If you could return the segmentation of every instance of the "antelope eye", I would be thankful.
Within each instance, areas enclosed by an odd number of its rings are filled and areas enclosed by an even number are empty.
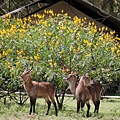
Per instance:
[[[70,79],[72,76],[71,74]]]

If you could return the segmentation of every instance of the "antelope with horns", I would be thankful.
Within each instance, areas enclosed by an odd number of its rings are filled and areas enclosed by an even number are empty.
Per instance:
[[[94,113],[97,112],[98,114],[99,109],[101,96],[102,92],[102,84],[100,82],[91,80],[92,79],[88,76],[87,72],[85,75],[84,73],[84,78],[82,79],[84,79],[87,86],[91,86],[90,85],[94,87],[96,92],[96,98],[97,102],[96,100],[97,107],[94,112]]]
[[[31,112],[35,113],[35,109],[36,99],[39,98],[44,98],[48,105],[48,107],[46,115],[48,115],[51,104],[51,100],[54,106],[55,110],[56,117],[57,115],[57,108],[56,103],[54,97],[54,96],[56,89],[50,82],[40,82],[32,81],[31,70],[25,70],[21,76],[19,77],[22,79],[24,86],[24,88],[28,94],[30,98],[30,110],[29,114],[33,113]]]
[[[78,84],[78,80],[76,74],[77,73],[71,73],[71,75],[70,73],[66,79],[67,83],[68,81],[69,87],[71,91],[74,95],[76,99],[77,103],[77,113],[79,112],[80,106],[81,108],[82,109],[86,103],[87,107],[87,112],[86,116],[89,117],[90,104],[89,102],[91,98],[95,106],[95,112],[97,108],[97,104],[96,95],[95,88],[92,86],[91,85],[87,86],[86,85],[86,81],[84,80],[85,74],[82,76]]]

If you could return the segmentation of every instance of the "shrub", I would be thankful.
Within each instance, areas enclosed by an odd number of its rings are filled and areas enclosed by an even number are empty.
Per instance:
[[[33,79],[37,81],[50,81],[57,85],[58,89],[62,87],[64,83],[63,79],[71,70],[78,71],[79,75],[81,75],[85,72],[89,73],[91,77],[102,82],[102,83],[106,83],[114,80],[118,80],[120,76],[120,44],[119,46],[120,38],[116,36],[114,31],[107,32],[109,28],[105,27],[99,28],[92,22],[86,22],[86,18],[79,18],[76,16],[72,19],[67,13],[63,14],[56,14],[51,10],[45,10],[43,15],[35,14],[30,17],[22,19],[20,18],[13,18],[7,15],[3,18],[0,18],[0,66],[1,64],[0,71],[0,86],[3,90],[16,91],[21,85],[21,81],[20,83],[19,77],[25,68],[26,64],[29,64],[29,67],[33,67]]]

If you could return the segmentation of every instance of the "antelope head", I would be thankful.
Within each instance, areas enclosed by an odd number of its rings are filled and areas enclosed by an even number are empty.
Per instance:
[[[77,82],[77,76],[76,75],[78,74],[73,72],[69,74],[66,79],[66,82],[70,83]]]
[[[87,84],[87,86],[93,83],[93,79],[92,81],[91,79],[88,75],[88,73],[87,73],[83,74],[83,75],[80,80],[83,80],[86,86]]]
[[[24,83],[28,81],[31,76],[31,73],[32,69],[28,70],[24,70],[24,71],[20,77],[23,81]]]

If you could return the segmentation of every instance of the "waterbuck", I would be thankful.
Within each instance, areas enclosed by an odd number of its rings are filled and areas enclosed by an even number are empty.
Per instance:
[[[76,99],[77,103],[77,113],[78,113],[81,106],[81,110],[84,106],[86,102],[87,108],[87,112],[86,116],[88,117],[89,115],[90,105],[89,100],[90,102],[90,98],[92,100],[95,106],[95,110],[94,110],[95,112],[98,108],[97,99],[96,94],[95,87],[91,85],[88,86],[86,82],[87,82],[85,78],[85,74],[81,77],[79,83],[76,75],[76,73],[71,73],[71,75],[70,73],[66,79],[66,81],[69,83],[69,87],[71,91],[74,95]]]
[[[25,70],[21,76],[20,77],[22,80],[24,85],[24,89],[25,89],[30,98],[30,110],[29,114],[33,113],[31,112],[35,113],[35,109],[36,99],[39,98],[44,98],[48,105],[48,107],[46,115],[48,115],[51,104],[52,101],[53,104],[55,109],[55,113],[57,117],[57,108],[56,103],[54,97],[56,89],[50,82],[37,82],[32,80],[31,71],[32,70]]]

